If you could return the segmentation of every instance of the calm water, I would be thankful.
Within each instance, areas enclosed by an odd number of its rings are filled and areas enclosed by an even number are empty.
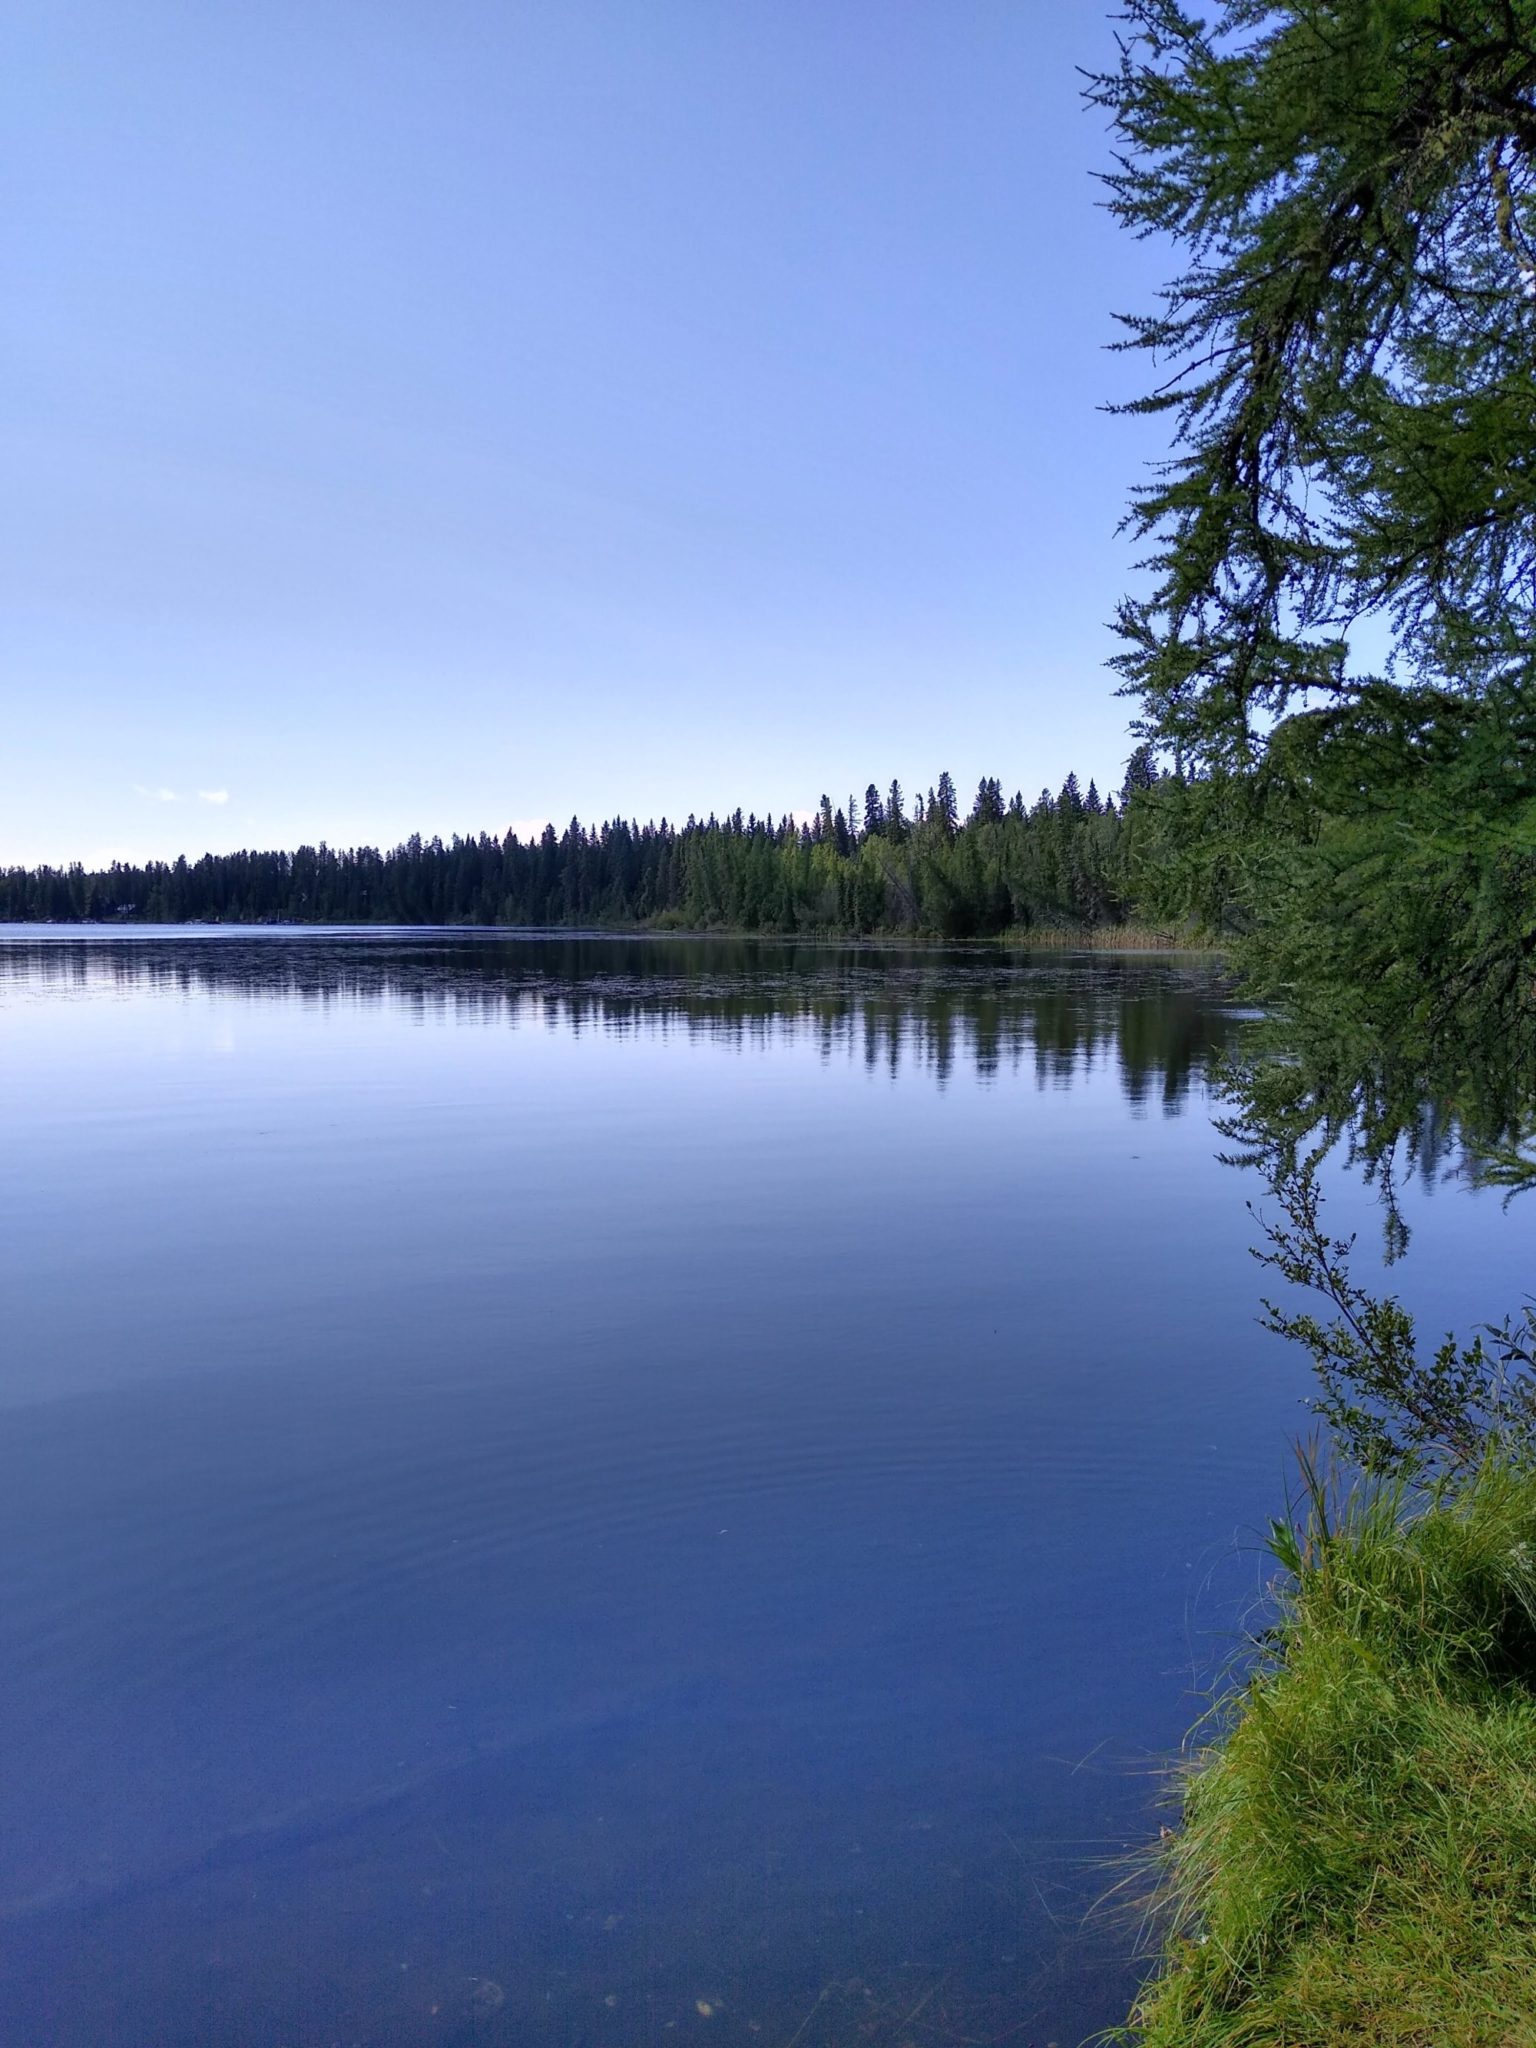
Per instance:
[[[1153,1762],[1182,1736],[1258,1582],[1253,1533],[1282,1502],[1303,1368],[1259,1329],[1242,1178],[1216,1162],[1204,1068],[1239,1016],[1200,961],[441,934],[55,934],[0,931],[0,1234],[5,1324],[0,1376],[0,2041],[18,2048],[511,2044],[1070,2042],[1125,2013],[1131,1921],[1098,1901],[1157,1823]],[[1418,1303],[1444,1323],[1518,1299],[1514,1238],[1494,1201],[1425,1202]]]

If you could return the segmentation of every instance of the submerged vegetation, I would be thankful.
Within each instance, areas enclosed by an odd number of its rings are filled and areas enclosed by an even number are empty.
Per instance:
[[[1159,781],[1145,748],[1131,759],[1117,800],[1069,775],[1059,792],[1043,791],[1031,806],[986,777],[964,819],[949,775],[910,805],[897,782],[836,809],[826,796],[812,821],[744,816],[641,825],[620,818],[599,826],[546,827],[537,840],[489,836],[424,841],[416,837],[390,851],[303,847],[294,852],[243,852],[89,872],[82,867],[0,870],[0,919],[508,925],[523,927],[632,926],[846,934],[894,932],[961,938],[1035,930],[1091,933],[1121,927],[1128,917],[1143,797]]]
[[[1536,1474],[1492,1456],[1458,1480],[1416,1493],[1404,1480],[1331,1504],[1314,1474],[1306,1516],[1274,1532],[1274,1550],[1288,1574],[1266,1660],[1229,1705],[1224,1736],[1197,1755],[1167,1862],[1169,1919],[1164,1968],[1144,1994],[1129,2037],[1151,2048],[1320,2048],[1333,2043],[1388,2048],[1514,2048],[1536,2036]]]

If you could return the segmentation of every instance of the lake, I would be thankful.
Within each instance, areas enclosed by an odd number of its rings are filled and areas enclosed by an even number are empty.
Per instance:
[[[1160,1774],[1242,1631],[1264,1571],[1257,1533],[1284,1503],[1306,1362],[1260,1330],[1245,1177],[1219,1162],[1207,1069],[1243,1014],[1203,958],[451,932],[84,931],[0,929],[4,1357],[0,1365],[0,2040],[9,2048],[324,2048],[340,2044],[612,2044],[1072,2043],[1123,2016],[1136,1977],[1130,1851],[1158,1833]],[[1437,1329],[1517,1302],[1518,1240],[1495,1198],[1423,1190],[1411,1298]],[[1373,1229],[1368,1197],[1345,1187],[1336,1219]]]

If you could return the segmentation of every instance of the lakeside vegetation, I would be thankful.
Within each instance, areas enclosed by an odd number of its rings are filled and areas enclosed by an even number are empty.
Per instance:
[[[1044,789],[1031,805],[984,777],[964,817],[949,775],[909,804],[898,782],[837,808],[824,796],[814,820],[746,816],[641,824],[619,819],[522,840],[515,834],[409,841],[389,851],[304,846],[293,852],[243,852],[91,871],[81,867],[0,870],[0,920],[22,921],[383,923],[536,927],[628,926],[828,934],[904,933],[953,938],[1112,931],[1128,924],[1144,799],[1161,780],[1145,747],[1133,754],[1119,792],[1106,799],[1071,773],[1056,794]]]
[[[1316,1474],[1300,1529],[1278,1528],[1274,1548],[1289,1577],[1263,1664],[1225,1709],[1226,1734],[1194,1755],[1179,1833],[1168,1857],[1166,1965],[1133,2018],[1132,2038],[1151,2048],[1257,2048],[1262,2044],[1368,2044],[1379,2048],[1509,2048],[1532,2039],[1536,1967],[1536,1473],[1493,1455],[1452,1488],[1417,1490],[1400,1482],[1333,1504]]]
[[[1231,0],[1206,20],[1174,0],[1126,0],[1116,68],[1088,88],[1116,134],[1108,202],[1127,231],[1171,242],[1182,265],[1151,310],[1125,316],[1124,346],[1149,352],[1152,389],[1131,410],[1168,419],[1173,447],[1131,504],[1147,577],[1119,614],[1121,676],[1140,706],[1139,734],[1183,771],[1159,791],[1138,871],[1147,912],[1227,930],[1242,982],[1273,1014],[1232,1097],[1241,1157],[1263,1171],[1282,1215],[1259,1254],[1288,1285],[1323,1297],[1324,1316],[1296,1312],[1294,1293],[1267,1309],[1269,1325],[1311,1351],[1328,1438],[1300,1526],[1277,1529],[1279,1623],[1257,1647],[1258,1668],[1192,1756],[1163,1860],[1161,1959],[1124,2038],[1159,2048],[1501,2048],[1536,2040],[1536,1322],[1530,1308],[1425,1353],[1403,1306],[1360,1285],[1319,1218],[1318,1167],[1341,1149],[1377,1183],[1390,1261],[1409,1243],[1394,1191],[1405,1167],[1455,1169],[1516,1195],[1536,1182],[1536,357],[1536,0]]]

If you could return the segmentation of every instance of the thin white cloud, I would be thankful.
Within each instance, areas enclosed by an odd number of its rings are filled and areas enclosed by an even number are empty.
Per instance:
[[[209,804],[221,806],[229,801],[229,791],[223,788],[211,790],[198,790],[198,801]]]
[[[160,803],[172,803],[180,801],[178,793],[167,787],[152,787],[136,784],[132,786],[136,793],[145,798]]]

